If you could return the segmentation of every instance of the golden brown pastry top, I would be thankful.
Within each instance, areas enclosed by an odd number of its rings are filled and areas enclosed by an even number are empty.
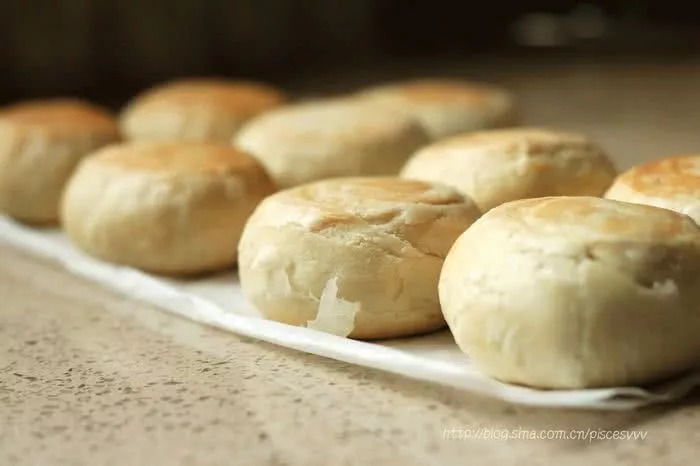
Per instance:
[[[0,124],[11,125],[15,128],[29,129],[39,129],[53,133],[67,135],[93,132],[110,135],[117,139],[119,131],[115,119],[105,110],[89,103],[76,99],[65,99],[34,100],[15,104],[0,109]]]
[[[535,127],[524,127],[520,128],[494,129],[467,133],[451,137],[434,143],[429,147],[433,156],[442,156],[441,150],[459,149],[466,151],[473,149],[479,149],[491,146],[498,146],[500,151],[516,155],[526,146],[528,154],[538,154],[544,152],[553,152],[559,148],[573,148],[585,146],[592,146],[593,142],[587,137],[581,134]]]
[[[251,156],[237,149],[223,144],[204,143],[168,142],[138,142],[110,146],[103,149],[84,163],[136,172],[225,173],[232,173],[261,168],[260,164]]]
[[[413,118],[401,112],[366,102],[337,98],[285,106],[257,117],[245,126],[237,136],[238,142],[244,144],[249,140],[269,139],[269,145],[278,141],[282,144],[304,145],[309,144],[336,144],[340,143],[359,144],[363,141],[372,141],[380,139],[392,139],[407,132],[420,131],[418,124]]]
[[[152,88],[136,98],[129,106],[133,109],[139,109],[165,107],[191,107],[206,106],[225,112],[247,115],[253,115],[281,104],[286,100],[286,96],[280,91],[271,86],[259,83],[240,81],[229,81],[221,79],[201,78],[197,79],[183,79]]]
[[[685,155],[664,158],[646,163],[633,168],[623,174],[616,180],[616,184],[623,184],[632,190],[645,195],[663,197],[700,197],[700,155]]]
[[[500,96],[504,92],[497,87],[481,83],[452,79],[440,78],[425,78],[378,86],[365,91],[371,93],[391,95],[413,101],[417,103],[436,104],[468,104],[476,106],[490,104],[490,100],[496,95]]]
[[[355,177],[332,179],[311,183],[282,191],[263,201],[265,216],[257,220],[270,226],[278,226],[292,223],[316,231],[341,225],[359,224],[367,226],[417,225],[432,222],[441,217],[468,217],[472,220],[479,216],[479,211],[471,200],[462,196],[454,189],[437,184],[389,177]]]
[[[666,209],[594,197],[578,197],[559,196],[513,201],[492,209],[485,218],[501,218],[511,222],[516,222],[523,228],[542,236],[549,232],[568,240],[592,238],[620,238],[627,239],[635,237],[642,241],[671,241],[690,237],[700,242],[700,227],[688,217]]]

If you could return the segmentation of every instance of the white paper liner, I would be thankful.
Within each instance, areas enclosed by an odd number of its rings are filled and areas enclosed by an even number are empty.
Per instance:
[[[291,326],[262,319],[254,308],[243,299],[235,272],[231,271],[203,278],[186,280],[156,277],[131,268],[113,265],[90,257],[78,250],[57,229],[31,229],[0,215],[0,240],[57,261],[74,274],[82,276],[129,296],[192,320],[286,347],[363,366],[379,369],[413,378],[456,387],[518,404],[547,407],[620,410],[637,408],[649,404],[679,399],[700,384],[700,370],[652,388],[628,387],[576,390],[540,390],[498,382],[480,373],[457,347],[448,331],[424,336],[378,342],[360,342],[307,328]]]

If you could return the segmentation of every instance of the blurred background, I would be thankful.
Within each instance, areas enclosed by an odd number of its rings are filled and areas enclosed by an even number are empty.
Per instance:
[[[424,0],[109,0],[0,0],[0,104],[25,98],[58,95],[82,95],[117,109],[130,96],[157,82],[177,77],[213,75],[268,81],[300,94],[335,92],[378,81],[418,76],[452,76],[491,81],[512,88],[521,100],[527,123],[567,126],[594,133],[621,150],[645,154],[700,150],[696,110],[700,101],[696,89],[700,71],[700,2],[670,0],[567,1],[563,0],[509,2]],[[660,126],[666,128],[663,137],[639,138],[646,131],[657,131]]]

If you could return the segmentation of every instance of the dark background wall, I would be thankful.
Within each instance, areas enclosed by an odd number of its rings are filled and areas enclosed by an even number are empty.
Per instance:
[[[334,0],[0,0],[0,103],[28,97],[62,94],[78,94],[115,104],[152,83],[173,77],[211,74],[266,80],[280,85],[317,72],[383,66],[408,60],[445,57],[456,61],[478,57],[547,57],[561,60],[622,59],[632,57],[700,56],[700,3],[687,1],[551,1]]]

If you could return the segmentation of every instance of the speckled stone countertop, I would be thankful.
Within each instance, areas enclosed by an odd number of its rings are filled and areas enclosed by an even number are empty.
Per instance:
[[[697,463],[697,447],[700,443],[700,393],[679,403],[631,412],[592,412],[545,410],[514,406],[466,393],[284,349],[192,323],[105,290],[85,280],[71,276],[52,263],[0,244],[0,465],[194,465],[267,464],[271,465],[412,464],[686,464]],[[585,130],[599,137],[613,152],[622,166],[653,155],[700,149],[700,133],[696,130],[700,96],[686,91],[696,89],[700,69],[623,69],[610,72],[595,70],[563,70],[538,77],[498,75],[499,80],[513,86],[527,105],[529,121]],[[444,429],[596,429],[646,431],[645,440],[532,440],[444,439]],[[621,110],[623,105],[637,105],[632,113]],[[656,120],[649,112],[663,112]]]

